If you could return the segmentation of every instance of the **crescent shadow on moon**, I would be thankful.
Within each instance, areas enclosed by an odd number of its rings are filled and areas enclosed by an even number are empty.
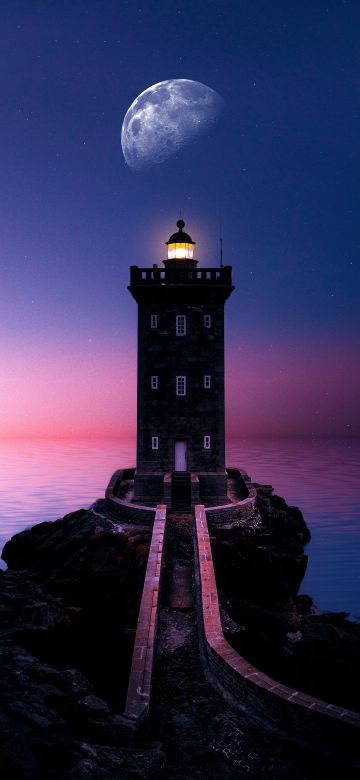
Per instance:
[[[127,111],[122,124],[121,143],[125,160],[129,167],[139,169],[152,165],[161,163],[181,148],[185,146],[208,128],[220,115],[225,102],[217,92],[200,82],[184,79],[170,79],[150,86],[135,99]]]

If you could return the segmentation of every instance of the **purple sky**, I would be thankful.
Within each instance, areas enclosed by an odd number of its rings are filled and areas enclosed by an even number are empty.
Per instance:
[[[226,307],[228,435],[265,436],[359,436],[359,216],[359,72],[360,6],[358,2],[222,2],[145,2],[66,0],[48,2],[5,0],[1,5],[1,230],[0,435],[4,437],[41,436],[130,436],[135,430],[136,305],[126,289],[130,264],[149,265],[164,258],[164,243],[173,231],[181,208],[202,266],[218,264],[220,213],[224,243],[224,263],[232,265],[236,289]],[[217,91],[226,102],[223,117],[202,136],[163,163],[134,174],[121,156],[120,134],[123,117],[137,95],[152,84],[172,77],[199,80]]]

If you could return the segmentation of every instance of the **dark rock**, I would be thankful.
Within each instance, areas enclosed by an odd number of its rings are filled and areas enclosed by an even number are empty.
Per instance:
[[[271,506],[278,510],[285,510],[285,515],[288,508],[286,501],[285,500],[285,499],[275,494],[273,494],[271,498]]]
[[[14,714],[23,720],[41,729],[47,729],[51,726],[56,725],[63,725],[64,721],[56,712],[45,706],[41,707],[30,701],[25,701],[15,700],[5,704],[7,710],[10,714]]]
[[[105,701],[96,696],[92,694],[90,694],[85,697],[79,701],[79,705],[81,709],[87,713],[96,714],[109,714],[109,710],[108,706]]]
[[[253,484],[257,491],[258,495],[267,495],[271,496],[274,490],[272,485],[268,484],[262,484],[254,482]]]
[[[301,594],[296,596],[296,607],[298,614],[305,614],[309,613],[313,610],[314,606],[313,599],[309,596],[305,594]]]
[[[220,598],[226,615],[223,627],[229,642],[242,655],[275,679],[298,690],[303,690],[325,700],[355,710],[359,708],[354,681],[359,678],[360,626],[347,620],[345,615],[330,613],[315,615],[311,597],[297,595],[306,570],[307,558],[303,547],[311,537],[300,509],[288,505],[281,497],[272,494],[270,486],[257,485],[258,503],[263,525],[250,536],[242,533],[240,529],[224,530],[219,527],[212,529],[211,539]]]
[[[111,706],[121,712],[127,688],[129,668],[150,538],[150,531],[137,528],[122,534],[108,518],[89,511],[79,510],[54,523],[43,523],[15,536],[5,545],[4,556],[9,568],[0,574],[0,652],[2,664],[0,683],[0,734],[2,750],[2,773],[5,778],[54,779],[85,777],[115,777],[124,763],[124,754],[118,746],[125,733],[123,719],[111,713]],[[93,745],[84,750],[82,741],[86,735]]]
[[[87,678],[77,669],[70,669],[62,671],[56,673],[56,679],[59,686],[68,696],[72,700],[77,700],[85,695],[89,694],[92,690],[92,686]]]
[[[157,655],[154,676],[154,698],[149,720],[135,736],[130,723],[119,714],[123,707],[150,535],[138,526],[121,533],[106,515],[105,502],[98,501],[92,511],[79,510],[54,523],[44,523],[11,539],[3,552],[10,569],[0,573],[0,650],[2,670],[0,685],[1,773],[8,780],[73,780],[84,778],[164,780],[168,777],[207,780],[223,777],[232,780],[248,775],[259,778],[314,780],[323,773],[314,762],[314,771],[303,773],[304,748],[294,748],[289,760],[286,746],[278,744],[243,715],[239,729],[234,713],[204,677],[199,652],[195,621],[186,611],[172,612],[177,640],[170,648],[163,642]],[[358,670],[359,628],[346,619],[346,615],[313,615],[311,599],[297,594],[306,566],[304,544],[309,535],[301,513],[273,494],[272,486],[258,486],[258,503],[262,524],[250,534],[239,529],[213,529],[212,544],[223,607],[224,629],[231,643],[266,671],[301,689],[306,684],[323,695],[331,679],[331,693],[343,701],[352,686],[352,702],[356,697],[356,687],[351,683]],[[167,540],[171,552],[185,565],[189,565],[192,538],[185,534]],[[161,620],[171,619],[166,608]],[[178,640],[183,626],[185,643]]]
[[[5,574],[5,583],[14,582],[15,572],[19,578],[4,604],[12,625],[12,610],[16,601],[19,615],[17,640],[41,660],[59,668],[77,667],[97,690],[98,695],[121,709],[121,699],[126,692],[128,670],[131,659],[133,634],[127,630],[136,625],[149,544],[150,532],[144,529],[120,533],[108,518],[92,511],[79,510],[54,523],[42,523],[13,537],[5,546],[3,556],[10,568]],[[19,583],[24,575],[28,580],[23,592],[19,592]],[[119,656],[123,662],[118,664]]]

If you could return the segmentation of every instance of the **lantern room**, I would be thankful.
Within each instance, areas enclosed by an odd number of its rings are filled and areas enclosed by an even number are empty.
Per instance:
[[[185,266],[187,267],[196,265],[197,263],[193,256],[195,243],[192,239],[190,235],[183,230],[185,224],[183,220],[179,219],[177,223],[178,231],[172,235],[166,243],[168,248],[168,253],[167,260],[163,260],[166,266]]]

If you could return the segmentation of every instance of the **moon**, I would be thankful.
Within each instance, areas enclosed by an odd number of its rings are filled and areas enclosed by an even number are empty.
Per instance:
[[[202,83],[187,79],[170,79],[150,86],[138,96],[130,106],[123,120],[121,135],[121,144],[125,160],[130,168],[139,169],[161,163],[193,140],[204,131],[219,117],[224,104],[223,100],[217,92]]]

